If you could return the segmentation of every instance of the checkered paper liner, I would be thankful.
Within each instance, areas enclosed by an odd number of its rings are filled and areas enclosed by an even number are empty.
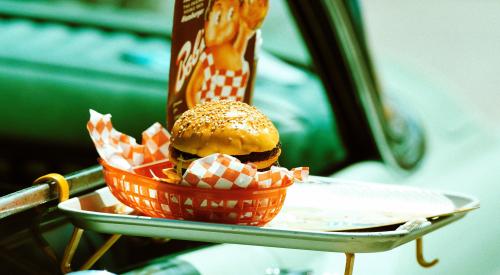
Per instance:
[[[113,195],[124,204],[146,215],[156,217],[204,221],[248,225],[264,225],[276,216],[282,207],[286,194],[286,188],[296,180],[305,180],[309,171],[307,167],[300,167],[289,170],[275,166],[264,172],[259,172],[254,165],[242,163],[231,155],[215,154],[193,161],[186,171],[180,184],[165,183],[154,178],[152,170],[161,171],[163,167],[173,166],[168,160],[168,147],[171,136],[158,122],[143,132],[143,143],[138,145],[134,138],[117,131],[113,128],[110,114],[104,115],[90,110],[90,119],[87,126],[91,137],[101,158],[100,162],[103,167],[104,178]],[[145,171],[150,168],[148,176],[137,171]]]
[[[302,181],[306,179],[309,169],[305,167],[294,168],[290,170],[280,167],[272,166],[269,171],[259,172],[252,164],[243,164],[237,159],[231,156],[222,154],[213,154],[193,162],[188,168],[183,177],[182,185],[198,187],[199,188],[230,189],[263,189],[290,185],[295,180]]]
[[[154,124],[142,133],[142,144],[138,144],[135,139],[114,129],[112,125],[110,114],[104,115],[90,109],[90,119],[87,124],[87,129],[100,157],[109,163],[124,170],[131,171],[133,167],[152,162],[167,159],[168,157],[168,149],[170,138],[169,133],[158,123]]]

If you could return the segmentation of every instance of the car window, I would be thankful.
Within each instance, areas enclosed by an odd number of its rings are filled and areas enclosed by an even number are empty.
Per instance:
[[[332,172],[332,167],[346,159],[346,153],[339,136],[334,113],[330,105],[323,86],[318,76],[314,72],[310,56],[292,15],[285,1],[271,1],[269,13],[262,27],[263,50],[259,60],[254,99],[254,103],[270,116],[280,131],[285,154],[281,161],[284,166],[291,167],[305,165],[310,166],[312,173],[317,174]]]
[[[0,136],[1,144],[10,144],[0,155],[0,181],[4,183],[2,193],[9,193],[28,186],[37,176],[54,171],[65,174],[96,164],[97,155],[85,129],[89,109],[112,114],[115,128],[130,134],[140,140],[141,132],[156,121],[164,122],[170,57],[170,42],[174,1],[74,1],[42,0],[24,1],[2,0],[0,6],[0,103],[2,110]],[[330,106],[321,82],[316,74],[306,47],[285,1],[273,0],[267,19],[262,28],[263,46],[259,54],[258,68],[253,103],[271,118],[279,129],[284,149],[280,164],[287,167],[310,166],[313,174],[328,174],[346,159],[346,153],[336,125],[335,113]]]

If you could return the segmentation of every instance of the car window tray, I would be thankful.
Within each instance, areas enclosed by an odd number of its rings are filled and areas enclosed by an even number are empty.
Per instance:
[[[401,229],[400,224],[379,226],[372,226],[366,229],[357,228],[335,232],[309,229],[294,229],[292,225],[284,225],[273,223],[271,227],[257,227],[154,218],[144,216],[128,214],[116,214],[115,210],[121,203],[110,193],[109,188],[105,187],[91,193],[59,203],[59,209],[65,212],[76,227],[103,233],[209,242],[242,244],[311,250],[352,253],[367,253],[387,251],[420,237],[464,217],[467,211],[479,207],[479,203],[476,199],[463,195],[432,192],[432,195],[438,194],[449,200],[454,208],[440,215],[427,214],[430,222],[425,226],[418,227],[411,230]],[[349,182],[328,178],[311,176],[307,183],[296,183],[300,188],[290,188],[286,199],[297,197],[298,193],[304,194],[306,190],[314,190],[318,188],[324,188],[333,192],[340,198],[348,198],[352,201],[359,197],[364,200],[386,194],[390,194],[402,197],[414,194],[418,197],[422,197],[425,192],[421,189],[382,184]],[[294,209],[285,203],[282,211],[285,215],[288,209]],[[315,205],[308,205],[309,209]],[[321,192],[328,195],[328,192]]]

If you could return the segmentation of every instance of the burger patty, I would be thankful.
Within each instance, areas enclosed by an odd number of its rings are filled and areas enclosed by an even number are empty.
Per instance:
[[[271,158],[278,154],[281,148],[281,143],[278,143],[275,148],[271,150],[262,152],[254,152],[249,154],[243,155],[231,155],[234,157],[238,159],[243,163],[252,162],[256,162],[266,160]],[[173,148],[172,152],[172,156],[175,158],[183,157],[181,158],[185,160],[196,159],[201,158],[201,157],[197,155],[184,152],[181,151],[175,148]]]

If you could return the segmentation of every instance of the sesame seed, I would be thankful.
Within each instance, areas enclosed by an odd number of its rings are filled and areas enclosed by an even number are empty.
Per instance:
[[[173,129],[177,136],[181,136],[187,131],[197,134],[201,134],[199,129],[208,128],[212,133],[217,130],[224,131],[224,128],[245,129],[250,132],[258,132],[261,128],[274,127],[271,121],[255,107],[242,102],[223,100],[221,101],[215,101],[197,105],[193,108],[183,113],[175,123]]]

